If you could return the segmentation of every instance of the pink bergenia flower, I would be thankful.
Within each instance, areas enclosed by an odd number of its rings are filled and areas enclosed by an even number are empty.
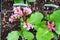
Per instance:
[[[19,17],[26,16],[32,13],[31,9],[26,7],[22,7],[23,9],[23,13],[20,7],[13,7],[14,14],[17,14],[21,16]]]
[[[16,14],[14,14],[10,16],[9,21],[12,22],[13,22],[15,18],[17,18],[18,15]]]
[[[14,19],[14,17],[15,16],[11,15],[10,18]]]
[[[17,14],[21,16],[22,17],[23,16],[22,9],[21,11],[20,7],[13,7],[14,14]]]
[[[53,29],[55,32],[56,29],[54,27],[55,23],[53,22],[50,24],[48,20],[47,24],[47,28],[49,28],[51,32]]]
[[[20,9],[20,7],[13,7],[13,11],[19,11]]]
[[[33,29],[34,25],[33,25],[29,23],[24,22],[24,26],[22,27],[27,28],[27,30]]]
[[[14,16],[12,14],[9,19],[10,22],[12,23],[14,20]]]
[[[13,7],[13,11],[17,10],[16,9],[16,7]]]
[[[27,15],[32,13],[31,9],[26,7],[23,8],[23,13],[20,7],[13,7],[14,14],[11,15],[9,19],[10,22],[14,22],[12,21],[18,18],[19,20],[20,17],[24,17],[27,16]]]
[[[14,20],[15,19],[9,18],[9,22],[11,22],[11,24]]]
[[[16,14],[12,14],[9,19],[10,22],[12,22],[16,19],[19,19],[20,17],[20,15]]]
[[[24,6],[23,11],[25,14],[26,15],[28,15],[32,13],[32,10],[29,8],[25,7]]]
[[[23,15],[23,13],[20,9],[18,15],[20,15],[21,18]]]
[[[19,16],[20,19],[20,15],[16,14],[13,15],[13,16],[16,20]]]

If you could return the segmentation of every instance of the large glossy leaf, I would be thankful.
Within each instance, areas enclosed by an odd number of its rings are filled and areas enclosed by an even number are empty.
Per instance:
[[[29,2],[35,2],[37,0],[26,0]]]
[[[24,3],[23,0],[14,0],[14,3]]]
[[[44,28],[46,28],[46,22],[45,21],[41,21],[40,24],[36,25],[34,25],[34,29],[37,30],[38,30],[39,27]]]
[[[56,27],[55,25],[56,29],[56,33],[60,35],[60,23],[56,23]]]
[[[41,28],[46,28],[46,21],[41,21],[40,24]]]
[[[40,28],[39,28],[36,34],[36,36],[37,40],[51,40],[52,37],[53,39],[53,36],[54,38],[53,33],[46,29]]]
[[[50,20],[54,21],[55,23],[60,22],[60,10],[57,10],[53,12],[54,13],[50,15]]]
[[[31,15],[31,16],[27,21],[32,24],[37,24],[35,25],[40,24],[41,21],[43,17],[42,13],[38,12],[35,12],[35,13]]]
[[[33,40],[34,36],[31,32],[24,31],[23,34],[23,36],[26,38],[24,39]]]
[[[34,29],[37,30],[39,30],[37,29],[41,26],[37,25],[34,25]]]
[[[12,32],[8,34],[7,39],[8,40],[18,40],[19,36],[19,32],[17,31],[12,31]]]

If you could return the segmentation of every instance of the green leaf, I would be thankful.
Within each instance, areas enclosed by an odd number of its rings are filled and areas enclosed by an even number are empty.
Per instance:
[[[56,33],[60,35],[60,23],[57,23],[55,27],[56,29]]]
[[[43,17],[42,13],[38,12],[35,12],[35,13],[31,15],[29,19],[27,19],[28,22],[32,24],[36,24],[36,25],[40,24],[41,21]]]
[[[27,29],[23,27],[24,23],[22,22],[21,21],[20,26],[22,31],[27,31]]]
[[[50,2],[53,2],[53,0],[50,0]]]
[[[19,31],[19,36],[21,36],[22,38],[23,34],[22,31]]]
[[[37,0],[26,0],[29,2],[35,2]]]
[[[42,28],[46,28],[46,21],[42,21],[40,24],[40,25]]]
[[[46,21],[42,21],[42,23],[41,21],[39,25],[34,25],[34,29],[37,30],[38,30],[39,27],[44,28],[46,28]]]
[[[50,20],[50,15],[48,13],[45,17],[46,20]]]
[[[18,40],[19,36],[19,32],[17,31],[12,31],[12,32],[8,34],[7,39],[8,40]]]
[[[37,30],[39,30],[37,29],[41,26],[37,25],[34,25],[34,29]]]
[[[24,3],[23,0],[14,0],[14,3]]]
[[[32,40],[33,40],[34,36],[31,32],[24,31],[23,34],[25,38],[25,39]]]
[[[60,10],[57,10],[53,12],[54,13],[50,15],[50,20],[54,21],[55,23],[60,22]]]
[[[53,39],[53,36],[54,38],[53,33],[46,29],[40,28],[39,28],[36,34],[36,36],[37,40],[51,40],[52,37]]]
[[[23,28],[22,26],[22,31],[28,31],[27,28]]]

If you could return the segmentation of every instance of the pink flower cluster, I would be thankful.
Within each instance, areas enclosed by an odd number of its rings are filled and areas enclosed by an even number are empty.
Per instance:
[[[13,7],[14,14],[18,14],[20,17],[23,16],[23,13],[20,7]]]
[[[14,14],[10,16],[9,21],[12,22],[16,19],[20,17],[18,14]]]
[[[49,28],[51,32],[53,29],[55,32],[56,29],[54,27],[55,23],[53,22],[50,24],[48,20],[47,24],[47,28]]]
[[[30,8],[25,7],[24,9],[23,7],[23,11],[25,14],[25,16],[31,14],[32,12]]]
[[[23,27],[26,28],[27,28],[27,30],[33,29],[34,25],[33,25],[29,23],[24,22],[24,23]]]
[[[10,16],[9,21],[11,22],[15,21],[13,20],[21,17],[26,16],[32,13],[31,9],[26,7],[23,7],[23,11],[22,12],[21,7],[13,7],[14,14]]]

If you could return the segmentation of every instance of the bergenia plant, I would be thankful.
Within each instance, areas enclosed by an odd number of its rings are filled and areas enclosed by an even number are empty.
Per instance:
[[[45,15],[47,16],[42,15],[44,14],[38,11],[33,13],[32,14],[32,10],[28,7],[24,7],[18,6],[15,7],[14,5],[13,9],[14,13],[9,17],[9,22],[14,23],[12,22],[18,21],[19,18],[20,24],[20,30],[18,32],[18,30],[10,32],[7,37],[7,40],[18,40],[20,36],[22,39],[20,40],[51,40],[53,37],[55,40],[59,40],[57,39],[58,35],[60,35],[60,10],[57,10],[50,14]],[[56,34],[57,36],[55,36]],[[28,18],[28,16],[29,16],[29,17]],[[31,32],[31,30],[32,30],[32,31]]]

